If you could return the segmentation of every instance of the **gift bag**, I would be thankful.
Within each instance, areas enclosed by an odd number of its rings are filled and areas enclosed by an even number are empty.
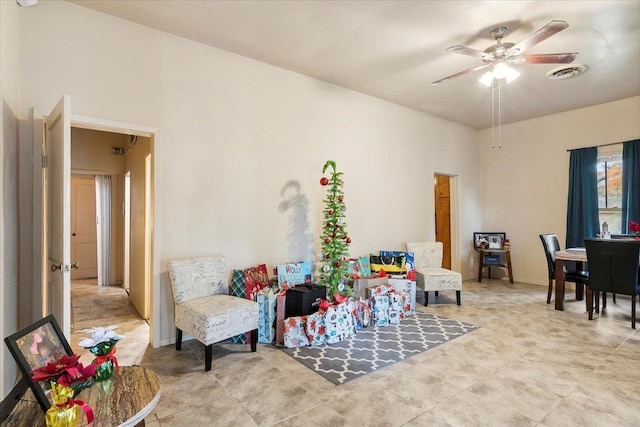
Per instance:
[[[285,309],[286,293],[282,292],[276,296],[276,345],[284,345],[284,331],[285,313]]]
[[[258,342],[261,343],[270,343],[274,342],[275,338],[276,303],[277,295],[270,292],[263,291],[257,295],[257,301],[259,305]]]
[[[279,287],[289,287],[301,284],[312,282],[312,269],[311,262],[305,261],[306,262],[291,263],[275,266],[277,273]]]
[[[381,250],[378,254],[382,257],[404,257],[405,261],[405,272],[410,271],[415,269],[415,258],[413,252],[393,251],[385,251]]]
[[[404,255],[398,256],[390,256],[370,255],[370,266],[372,273],[376,273],[382,270],[387,273],[392,274],[401,274],[406,272],[406,260]]]
[[[355,307],[354,311],[355,315],[355,322],[356,330],[360,330],[367,327],[371,325],[372,314],[371,307],[369,300],[361,298],[358,298],[354,303]]]
[[[307,320],[305,330],[307,337],[311,346],[317,346],[326,344],[325,335],[325,320],[324,322],[325,312],[317,312],[307,316]]]
[[[303,346],[307,346],[310,344],[305,331],[305,326],[307,322],[307,316],[293,316],[284,320],[284,346],[288,348],[294,348]]]
[[[286,305],[285,316],[287,317],[294,316],[309,315],[319,310],[319,301],[327,298],[327,290],[325,286],[309,283],[299,285],[286,290]]]
[[[389,310],[388,312],[389,324],[399,324],[401,319],[404,318],[403,303],[403,298],[398,292],[393,291],[388,294],[389,300]]]
[[[374,295],[371,299],[373,303],[373,307],[372,309],[373,313],[374,325],[380,327],[387,326],[389,323],[389,295]]]
[[[325,314],[325,337],[327,345],[339,342],[352,336],[355,331],[355,326],[353,322],[353,317],[351,311],[351,307],[352,303],[346,302],[341,304],[329,306]]]
[[[229,288],[229,294],[238,297],[242,298],[246,298],[246,282],[245,275],[243,270],[233,270],[232,275],[231,282]],[[248,341],[249,334],[245,333],[232,337],[232,343],[239,344],[246,344]]]
[[[408,316],[415,314],[416,304],[416,281],[407,279],[389,279],[388,282],[396,292],[400,294],[403,298],[403,303],[404,307],[403,311],[404,315],[403,317]]]
[[[370,261],[369,257],[365,255],[359,258],[358,261],[360,268],[361,277],[366,277],[371,276],[372,272],[371,273]]]
[[[244,272],[246,283],[246,298],[251,300],[256,301],[258,293],[263,289],[269,287],[269,280],[266,265],[262,264],[255,267],[252,267],[244,270]]]

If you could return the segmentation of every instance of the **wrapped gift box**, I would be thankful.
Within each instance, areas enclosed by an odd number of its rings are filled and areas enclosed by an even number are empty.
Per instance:
[[[359,298],[354,302],[355,308],[355,321],[356,331],[367,327],[372,324],[372,319],[373,315],[370,302],[367,299]]]
[[[377,286],[383,286],[388,284],[389,279],[386,277],[379,278],[377,277],[362,277],[364,278],[355,279],[352,288],[353,292],[356,299],[359,297],[364,298],[369,298],[366,294],[366,289]]]
[[[401,319],[405,317],[404,314],[403,303],[404,299],[398,292],[393,291],[388,294],[389,300],[389,310],[388,314],[389,320],[389,324],[399,324]]]
[[[310,344],[305,331],[305,327],[307,322],[307,316],[293,316],[284,320],[284,346],[288,348],[294,348],[303,346],[307,346]]]

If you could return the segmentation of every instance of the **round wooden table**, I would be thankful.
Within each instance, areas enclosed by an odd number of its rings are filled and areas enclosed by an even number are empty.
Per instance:
[[[118,426],[125,427],[144,424],[145,417],[149,415],[160,399],[160,382],[156,374],[151,370],[137,366],[124,366],[116,369],[111,379],[101,382],[95,383],[90,387],[81,391],[75,398],[84,401],[92,408],[94,415],[93,427],[107,427]],[[2,426],[45,426],[44,414],[30,389],[28,389],[10,414],[7,419],[2,422]]]

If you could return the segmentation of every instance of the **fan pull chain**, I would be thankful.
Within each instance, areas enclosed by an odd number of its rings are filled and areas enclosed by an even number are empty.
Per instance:
[[[491,96],[492,118],[492,149],[495,149],[495,104],[494,100],[495,94],[494,96],[495,86],[495,79],[492,79]]]
[[[498,148],[501,148],[501,88],[502,84],[499,84],[498,87],[498,145],[499,143]]]

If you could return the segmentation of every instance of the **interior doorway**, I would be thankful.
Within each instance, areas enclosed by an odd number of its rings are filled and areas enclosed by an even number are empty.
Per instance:
[[[456,271],[460,271],[459,251],[458,244],[459,239],[458,232],[458,176],[454,175],[439,173],[434,174],[434,196],[435,228],[435,240],[443,243],[443,258],[442,267]]]

